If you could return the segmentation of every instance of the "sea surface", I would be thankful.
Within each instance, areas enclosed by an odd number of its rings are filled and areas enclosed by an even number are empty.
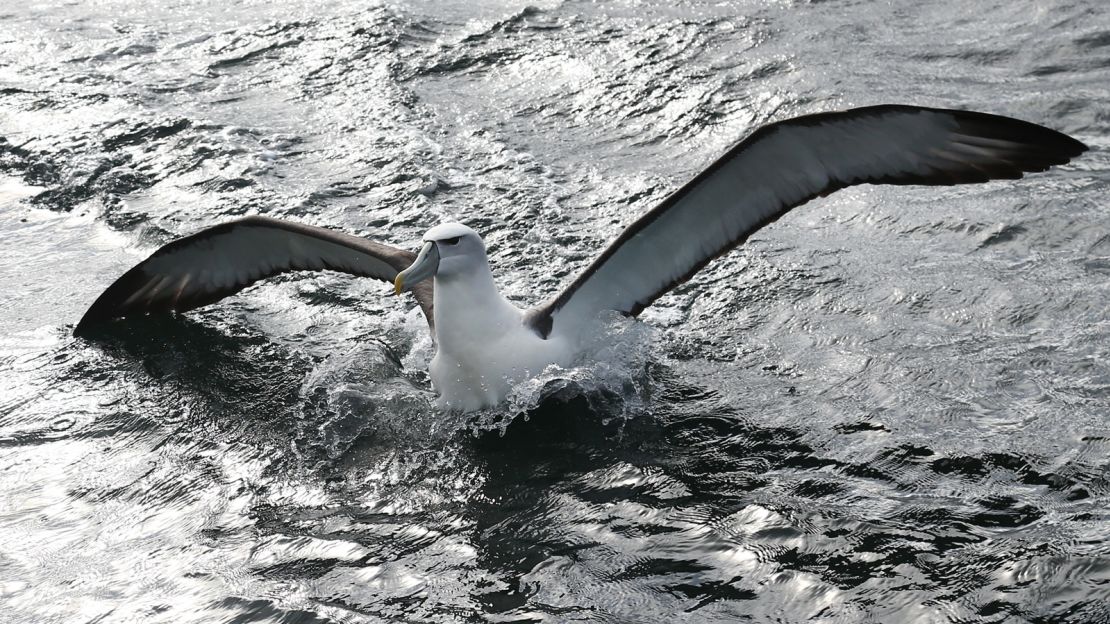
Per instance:
[[[10,1],[0,5],[0,623],[620,622],[1110,623],[1110,4],[1096,0],[655,2],[252,0]],[[522,384],[501,408],[465,415],[437,413],[425,368],[433,348],[411,299],[390,297],[388,284],[330,273],[284,275],[193,314],[120,323],[93,340],[72,338],[72,327],[98,292],[163,242],[242,215],[263,214],[334,227],[414,250],[425,228],[458,219],[484,234],[500,288],[523,306],[554,294],[629,223],[760,124],[792,116],[882,102],[964,108],[1019,117],[1067,132],[1093,148],[1073,163],[1021,180],[960,187],[857,187],[802,206],[661,300],[637,321],[611,319],[608,334],[577,366]]]

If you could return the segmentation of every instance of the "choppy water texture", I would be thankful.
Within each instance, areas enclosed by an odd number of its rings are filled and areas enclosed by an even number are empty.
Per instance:
[[[397,2],[373,7],[352,1],[64,2],[5,2],[0,25],[0,622],[51,622],[1093,622],[1110,622],[1110,15],[1103,1],[614,3]],[[436,414],[424,368],[431,351],[418,314],[387,295],[388,285],[334,275],[286,276],[184,318],[128,323],[94,342],[69,337],[72,325],[101,288],[163,241],[239,215],[261,213],[332,226],[413,248],[425,228],[447,219],[462,219],[485,234],[503,290],[525,304],[549,295],[630,221],[760,123],[797,114],[884,102],[960,107],[1013,115],[1069,132],[1093,147],[1077,163],[1020,181],[956,188],[856,188],[800,208],[661,302],[635,324],[617,321],[590,361],[519,388],[508,406],[469,418]]]

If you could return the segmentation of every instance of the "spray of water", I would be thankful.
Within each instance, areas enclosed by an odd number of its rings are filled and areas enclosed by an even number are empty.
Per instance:
[[[652,392],[648,364],[658,359],[656,331],[649,325],[614,314],[601,320],[583,342],[586,347],[570,367],[551,366],[535,377],[518,383],[501,405],[471,413],[441,412],[434,407],[435,395],[427,380],[426,367],[435,349],[424,328],[406,325],[400,343],[409,350],[400,357],[393,346],[377,341],[356,344],[346,351],[325,357],[314,369],[302,385],[303,416],[297,442],[304,456],[335,461],[363,438],[411,447],[439,446],[462,432],[478,435],[504,431],[517,418],[527,419],[530,413],[548,402],[584,398],[590,412],[606,422],[631,418],[643,413]]]

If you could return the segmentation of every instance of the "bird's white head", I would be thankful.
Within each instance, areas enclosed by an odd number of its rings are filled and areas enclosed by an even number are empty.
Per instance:
[[[405,288],[432,277],[448,279],[482,270],[488,271],[488,260],[485,246],[480,236],[472,229],[459,223],[444,223],[427,231],[423,238],[424,244],[412,265],[399,273],[395,280],[395,292],[399,293]]]

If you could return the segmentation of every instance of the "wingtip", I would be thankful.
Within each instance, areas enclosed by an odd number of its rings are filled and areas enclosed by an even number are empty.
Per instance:
[[[1051,143],[1062,161],[1054,164],[1064,164],[1090,150],[1088,145],[1070,135],[1063,132],[1048,128],[1042,127],[1045,130],[1050,133],[1051,141],[1045,141],[1046,144]]]
[[[100,297],[89,308],[74,327],[72,335],[76,337],[88,337],[95,328],[105,325],[118,317],[109,314],[105,314]]]
[[[1072,153],[1071,157],[1074,158],[1090,150],[1092,148],[1083,142],[1068,135],[1064,135],[1069,138],[1073,145],[1074,152]]]
[[[127,305],[127,298],[135,293],[139,286],[149,278],[145,274],[143,268],[145,262],[133,267],[118,278],[103,291],[97,297],[85,312],[75,327],[74,335],[87,335],[90,329],[126,316],[131,312]]]
[[[1088,145],[1066,133],[1034,122],[984,113],[966,112],[964,119],[969,121],[986,135],[1008,140],[1017,139],[1044,151],[1043,156],[1050,165],[1064,164],[1077,157],[1090,149]]]
[[[86,318],[82,317],[74,327],[71,333],[72,336],[77,337],[87,337],[90,324]]]

